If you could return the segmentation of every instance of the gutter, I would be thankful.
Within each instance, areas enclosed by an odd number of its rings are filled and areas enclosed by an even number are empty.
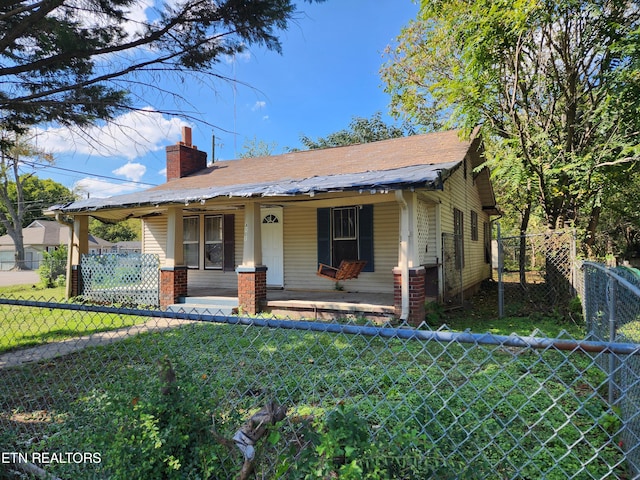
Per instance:
[[[409,284],[408,249],[409,230],[408,213],[408,206],[406,200],[404,199],[402,190],[396,190],[395,195],[396,201],[400,207],[401,211],[401,223],[400,228],[401,232],[399,257],[401,273],[401,312],[400,319],[405,322],[409,317]]]

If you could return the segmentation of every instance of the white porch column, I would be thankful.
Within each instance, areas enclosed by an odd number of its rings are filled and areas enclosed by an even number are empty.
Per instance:
[[[425,268],[420,266],[416,235],[416,206],[417,200],[414,192],[402,191],[395,191],[396,199],[400,209],[398,265],[394,270],[394,301],[396,314],[402,320],[416,326],[420,325],[424,321],[425,311]]]
[[[267,267],[262,264],[261,223],[260,203],[254,202],[245,204],[244,215],[243,257],[242,264],[237,267],[238,281],[238,301],[240,310],[244,313],[252,315],[260,312],[267,298],[266,279]]]
[[[187,268],[184,264],[183,241],[183,211],[182,207],[174,206],[168,208],[167,215],[167,230],[165,254],[165,263],[160,269],[160,278],[159,301],[161,308],[165,308],[169,305],[176,303],[180,297],[187,297],[188,287]]]
[[[71,251],[72,263],[74,265],[80,265],[82,254],[88,254],[88,216],[74,216],[74,225],[72,237],[72,247]]]
[[[242,267],[253,267],[262,266],[261,224],[261,217],[260,204],[252,202],[245,205],[245,217],[243,245],[243,256]]]
[[[183,209],[180,207],[169,207],[168,211],[166,249],[165,267],[184,266],[183,240]]]
[[[88,216],[75,216],[73,226],[71,237],[70,236],[69,261],[70,270],[67,271],[67,296],[72,297],[79,296],[82,292],[82,282],[80,264],[81,266],[81,256],[89,253],[88,244]]]

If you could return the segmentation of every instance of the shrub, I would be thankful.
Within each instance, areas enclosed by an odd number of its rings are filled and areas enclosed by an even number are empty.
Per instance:
[[[68,250],[66,245],[60,245],[54,252],[43,252],[43,259],[38,271],[42,284],[47,288],[60,285],[60,277],[66,278],[66,271]]]

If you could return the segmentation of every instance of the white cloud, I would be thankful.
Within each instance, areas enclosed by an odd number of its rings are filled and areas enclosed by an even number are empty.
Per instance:
[[[266,107],[266,102],[264,101],[256,101],[252,108],[252,111],[256,111],[262,109]]]
[[[233,55],[225,55],[221,58],[227,65],[231,65],[236,62],[248,63],[251,58],[251,54],[246,48],[244,51],[237,53]]]
[[[123,20],[117,22],[112,18],[108,18],[103,15],[96,15],[94,11],[87,10],[80,0],[71,0],[68,6],[73,8],[53,10],[52,15],[69,20],[77,20],[84,27],[90,29],[93,27],[104,27],[111,24],[122,27],[131,39],[132,38],[142,33],[146,27],[151,21],[147,11],[151,12],[155,2],[152,0],[138,0],[130,4],[128,9],[123,9],[124,13]],[[70,11],[73,11],[74,18],[69,18]],[[75,4],[72,7],[71,3]]]
[[[142,164],[138,163],[134,163],[128,162],[128,163],[112,171],[114,174],[123,176],[129,180],[136,182],[141,180],[146,171],[146,166]]]
[[[166,167],[158,171],[158,174],[161,176],[166,176],[167,171]]]
[[[106,180],[97,178],[87,177],[76,182],[73,186],[73,191],[78,193],[81,197],[85,197],[88,195],[92,198],[103,198],[121,194],[134,192],[142,189],[143,187],[138,184],[126,183],[112,183]]]
[[[176,117],[168,118],[150,108],[146,108],[142,111],[130,112],[123,115],[104,125],[84,129],[54,128],[36,131],[38,143],[51,153],[76,153],[101,156],[115,156],[132,160],[153,151],[160,150],[167,144],[180,139],[182,126],[187,125],[184,121]]]

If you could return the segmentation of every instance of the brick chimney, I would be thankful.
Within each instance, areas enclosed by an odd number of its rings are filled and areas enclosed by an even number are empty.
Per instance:
[[[197,147],[191,144],[192,140],[191,127],[182,127],[182,140],[175,145],[166,147],[166,159],[167,181],[178,179],[196,172],[207,167],[207,153],[197,149]]]

